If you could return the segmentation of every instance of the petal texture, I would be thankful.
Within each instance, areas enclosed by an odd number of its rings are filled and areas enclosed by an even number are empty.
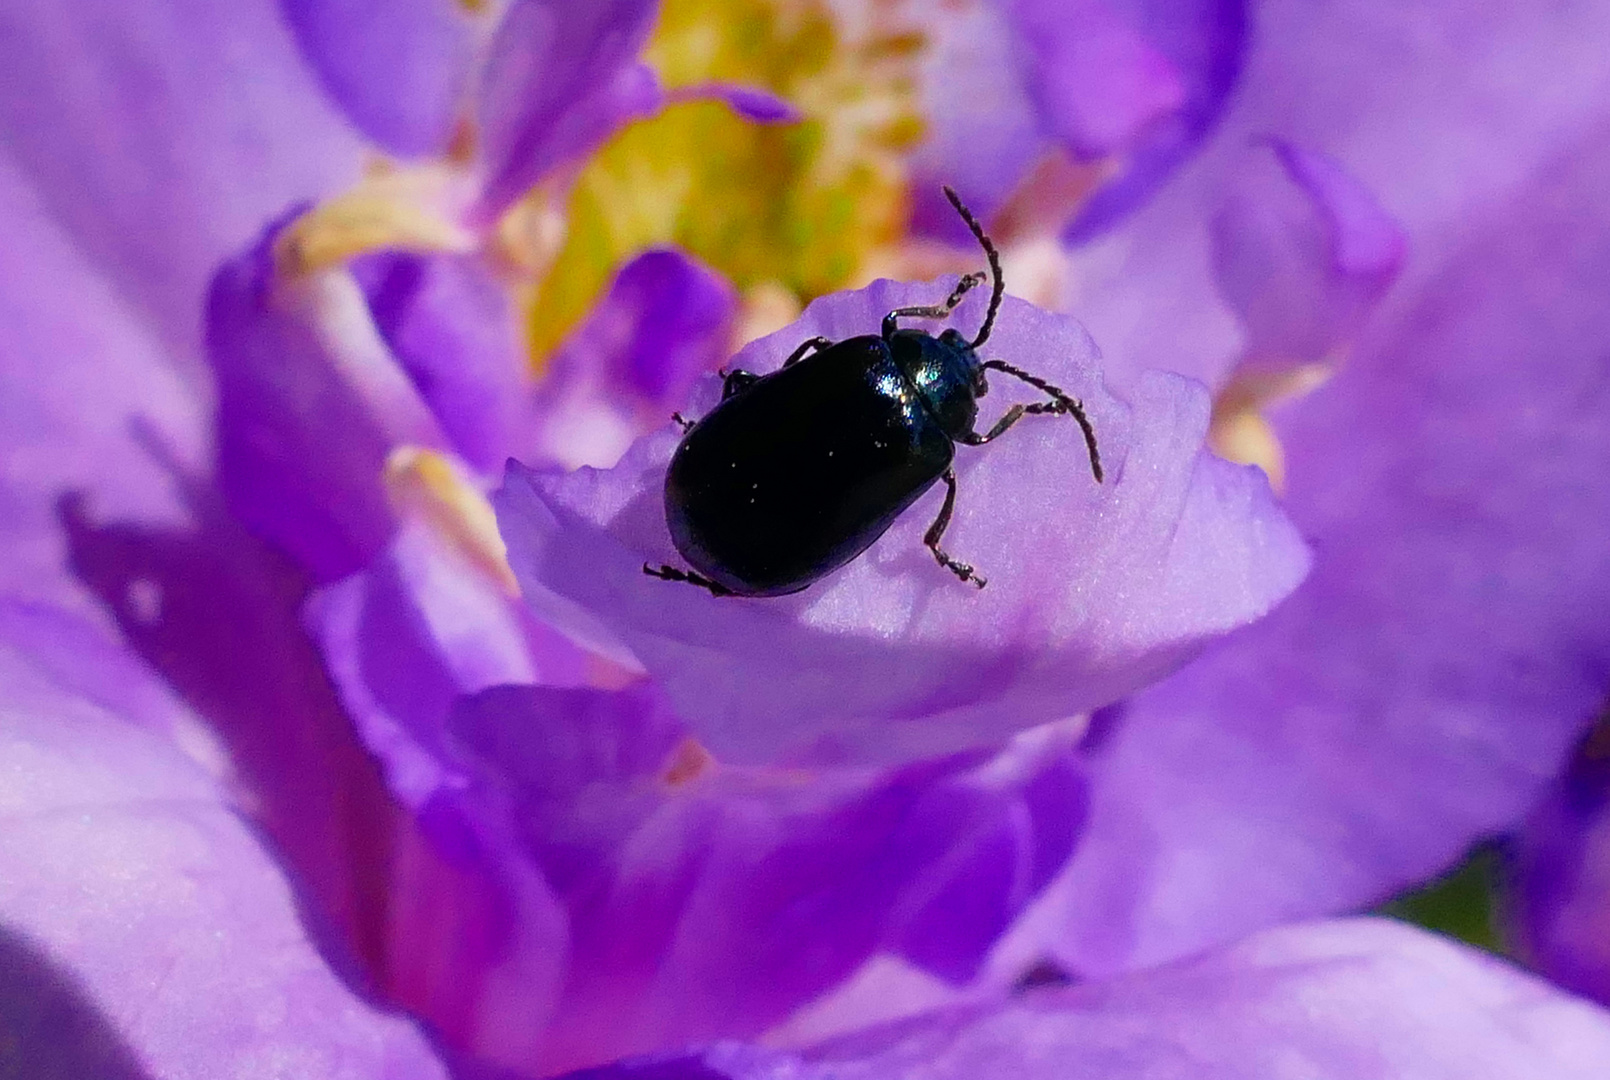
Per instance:
[[[1506,829],[1532,806],[1604,699],[1610,677],[1610,550],[1603,541],[1610,494],[1602,464],[1610,450],[1610,388],[1604,374],[1610,236],[1602,201],[1610,175],[1610,146],[1601,135],[1558,158],[1406,302],[1391,325],[1364,339],[1333,383],[1274,418],[1289,456],[1289,511],[1320,551],[1312,577],[1270,618],[1233,636],[1172,677],[1098,720],[1097,784],[1090,835],[1064,884],[1073,913],[1064,956],[1084,971],[1099,971],[1176,956],[1267,923],[1374,903],[1445,866],[1476,838]]]
[[[1201,450],[1207,398],[1197,385],[1159,373],[1147,379],[1127,407],[1102,389],[1092,344],[1077,323],[1008,299],[989,350],[1057,383],[1086,402],[1109,469],[1105,486],[1093,482],[1080,429],[1067,419],[1036,419],[979,454],[963,448],[958,458],[961,495],[946,546],[979,565],[992,582],[981,594],[934,566],[920,539],[939,503],[938,492],[925,497],[862,557],[802,594],[767,601],[720,598],[642,575],[643,562],[680,561],[668,540],[662,504],[662,476],[677,435],[667,430],[640,441],[617,468],[553,477],[513,468],[496,501],[512,564],[533,603],[566,618],[578,609],[626,643],[670,695],[695,732],[723,760],[768,761],[800,754],[866,760],[925,756],[997,740],[1015,730],[1096,707],[1169,669],[1204,640],[1265,613],[1307,572],[1307,550],[1272,502],[1261,473],[1221,462]],[[885,311],[942,296],[949,285],[882,283],[818,300],[795,326],[745,347],[732,364],[761,373],[776,368],[798,342],[817,333],[838,340],[875,329]],[[974,296],[959,311],[959,325],[976,325],[985,298]]]
[[[1380,921],[1358,920],[1273,930],[1186,964],[1083,987],[1029,993],[994,1007],[947,1011],[793,1055],[734,1045],[718,1046],[697,1055],[658,1059],[575,1075],[574,1080],[757,1080],[779,1076],[794,1080],[1169,1080],[1388,1080],[1412,1076],[1420,1080],[1582,1080],[1599,1075],[1610,1056],[1610,1016],[1492,959],[1423,932]]]
[[[182,1080],[289,1072],[316,1080],[433,1080],[447,1075],[417,1030],[359,1000],[327,966],[300,925],[292,890],[251,832],[230,810],[219,784],[150,726],[120,718],[101,694],[75,684],[79,673],[123,661],[113,647],[90,632],[63,631],[0,643],[0,740],[9,770],[0,808],[0,1023],[7,1032],[0,1062],[23,1068],[26,1075],[103,1076],[126,1080]],[[181,708],[153,688],[147,701],[164,704],[167,721],[182,724]]]
[[[451,138],[474,59],[474,27],[466,5],[451,0],[282,0],[282,9],[302,51],[345,114],[363,133],[393,154],[411,157],[442,152]]]

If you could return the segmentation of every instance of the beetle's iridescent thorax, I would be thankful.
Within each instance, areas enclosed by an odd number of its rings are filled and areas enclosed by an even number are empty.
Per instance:
[[[987,389],[982,364],[971,345],[955,329],[947,329],[937,338],[917,329],[900,329],[890,336],[888,342],[895,362],[947,435],[954,439],[972,431],[978,412],[976,401]]]

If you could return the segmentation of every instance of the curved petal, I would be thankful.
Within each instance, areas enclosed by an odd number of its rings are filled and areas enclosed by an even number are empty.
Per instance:
[[[341,267],[292,278],[276,265],[275,243],[288,218],[270,225],[252,247],[217,270],[205,307],[208,354],[218,385],[218,482],[233,513],[254,532],[289,551],[320,580],[332,580],[358,570],[381,550],[393,526],[381,485],[381,470],[392,447],[401,444],[438,445],[444,441],[434,420],[390,352],[353,277]]]
[[[698,380],[724,362],[738,303],[734,288],[715,271],[675,249],[654,249],[636,256],[620,269],[606,294],[556,353],[536,398],[534,447],[542,457],[572,468],[584,465],[614,465],[635,438],[661,427],[672,412],[685,407]]]
[[[1407,241],[1401,228],[1371,193],[1336,160],[1283,140],[1272,140],[1268,150],[1253,151],[1212,222],[1216,280],[1246,329],[1248,358],[1286,362],[1318,361],[1358,332],[1402,267]]]
[[[79,694],[73,676],[118,656],[114,647],[83,632],[0,640],[0,755],[8,764],[0,807],[0,1024],[7,1032],[0,1059],[33,1075],[92,1075],[120,1079],[236,1076],[285,1067],[312,1080],[338,1080],[358,1073],[388,1080],[429,1080],[447,1077],[423,1037],[404,1021],[384,1014],[357,998],[326,965],[300,923],[292,890],[251,832],[232,812],[221,786],[159,733],[109,712],[109,701]],[[179,706],[165,698],[169,723],[182,724]]]
[[[251,0],[223,5],[201,0],[157,4],[102,0],[64,5],[43,0],[19,0],[0,13],[0,130],[5,132],[5,155],[75,250],[103,273],[115,292],[155,328],[155,336],[184,362],[200,357],[201,331],[197,314],[208,277],[219,259],[246,240],[288,202],[329,193],[358,176],[362,142],[325,103],[271,0]]]
[[[352,268],[364,290],[376,328],[457,452],[476,469],[495,475],[516,447],[531,389],[518,323],[507,284],[499,279],[485,258],[471,256],[382,252],[359,259]]]
[[[1130,407],[1109,396],[1100,383],[1093,347],[1077,323],[1008,298],[990,348],[1084,399],[1108,465],[1108,483],[1094,484],[1079,427],[1063,417],[1030,421],[984,452],[961,451],[959,508],[946,544],[980,564],[992,581],[981,593],[935,568],[920,539],[940,501],[931,493],[860,558],[801,595],[767,600],[720,598],[642,575],[643,562],[679,561],[663,521],[661,477],[677,436],[667,431],[640,441],[615,470],[553,477],[513,468],[495,502],[514,568],[534,604],[555,593],[616,633],[667,690],[696,733],[722,760],[773,761],[800,754],[867,760],[919,757],[998,740],[1013,731],[1096,707],[1167,670],[1203,641],[1265,613],[1306,573],[1307,551],[1273,503],[1261,473],[1225,463],[1200,450],[1208,404],[1201,387],[1159,373],[1144,381]],[[798,342],[818,333],[837,340],[870,330],[894,307],[942,297],[949,283],[909,284],[879,281],[867,289],[819,299],[794,326],[749,345],[733,365],[762,372],[776,368]],[[958,312],[960,325],[977,325],[985,299],[974,294]]]
[[[1030,86],[1036,88],[1040,113],[1051,134],[1081,158],[1116,157],[1118,174],[1096,191],[1062,232],[1069,243],[1088,242],[1121,220],[1152,195],[1198,147],[1220,119],[1241,74],[1250,35],[1246,0],[1083,0],[1071,10],[1053,0],[1014,0],[1012,11],[1021,39],[1031,44]]]
[[[1271,922],[1368,905],[1438,871],[1478,837],[1506,829],[1532,806],[1602,702],[1610,677],[1610,554],[1602,523],[1610,517],[1610,387],[1603,362],[1610,331],[1610,220],[1603,206],[1610,144],[1601,134],[1552,163],[1404,304],[1392,326],[1365,340],[1332,383],[1274,418],[1289,459],[1288,509],[1319,551],[1312,577],[1271,617],[1213,647],[1189,667],[1113,711],[1093,755],[1097,776],[1091,832],[1063,885],[1071,913],[1063,955],[1083,971],[1102,971],[1176,956]]]
[[[493,37],[483,76],[478,109],[486,174],[481,211],[490,219],[553,167],[591,147],[628,118],[645,115],[660,103],[661,94],[651,71],[635,61],[650,32],[657,5],[653,0],[514,0]]]
[[[1529,817],[1516,842],[1504,912],[1522,943],[1528,960],[1551,979],[1572,991],[1610,1003],[1610,759],[1605,752],[1606,726],[1602,723],[1583,743],[1576,757],[1544,802]]]
[[[1046,1080],[1075,1076],[1119,1080],[1355,1080],[1362,1077],[1414,1077],[1418,1080],[1465,1080],[1476,1075],[1497,1080],[1587,1080],[1600,1074],[1610,1052],[1610,1014],[1553,990],[1509,966],[1421,931],[1382,921],[1357,920],[1274,930],[1185,964],[1087,986],[1032,992],[991,1006],[947,1011],[831,1043],[797,1055],[732,1045],[575,1074],[569,1080],[751,1080],[782,1076],[804,1080]]]
[[[544,1072],[702,1038],[756,1035],[843,981],[876,952],[897,953],[946,979],[971,979],[996,937],[1040,890],[1072,848],[1080,823],[1083,791],[1071,751],[1078,731],[1064,727],[1027,736],[999,754],[967,754],[878,774],[749,771],[714,765],[692,745],[657,693],[642,684],[620,692],[500,686],[462,702],[451,727],[475,765],[481,784],[466,795],[489,828],[519,837],[523,862],[551,880],[570,914],[569,973],[539,1061]]]
[[[603,664],[529,616],[522,604],[421,521],[407,521],[383,556],[359,573],[312,593],[304,617],[361,738],[386,769],[389,788],[404,804],[417,809],[444,788],[459,787],[460,771],[448,746],[445,725],[456,698],[496,685],[583,685]]]
[[[355,126],[385,149],[406,158],[443,152],[455,131],[475,54],[474,24],[465,4],[450,0],[281,0],[282,9],[301,49],[331,95]]]

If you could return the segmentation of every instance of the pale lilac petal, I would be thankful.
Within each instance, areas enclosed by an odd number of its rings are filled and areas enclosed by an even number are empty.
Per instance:
[[[1399,272],[1407,249],[1405,233],[1366,188],[1333,159],[1279,140],[1251,152],[1212,224],[1217,282],[1244,325],[1248,358],[1286,361],[1318,361],[1359,331]]]
[[[0,250],[0,368],[0,548],[0,592],[65,603],[75,592],[57,514],[57,501],[69,490],[83,493],[95,513],[148,522],[182,521],[187,514],[150,442],[160,441],[163,451],[199,467],[207,453],[206,414],[200,387],[188,384],[143,309],[131,304],[104,268],[87,257],[9,160],[0,156],[0,219],[6,223],[6,240]]]
[[[897,953],[947,979],[971,979],[996,938],[1044,886],[1072,848],[1081,818],[1083,790],[1072,751],[1077,729],[1039,731],[998,754],[975,753],[871,775],[751,771],[713,765],[686,772],[684,730],[650,686],[618,692],[502,687],[466,700],[453,718],[453,729],[479,763],[486,820],[505,820],[524,845],[525,859],[551,881],[571,914],[569,977],[540,1058],[544,1072],[696,1039],[757,1034],[840,983],[877,952]]]
[[[465,4],[452,0],[280,0],[285,16],[304,54],[329,93],[356,127],[386,150],[406,158],[441,153],[453,135],[475,55],[474,24]]]
[[[724,362],[738,302],[734,288],[718,273],[674,249],[654,249],[637,256],[620,269],[609,290],[574,333],[558,349],[536,399],[533,447],[541,457],[569,466],[612,466],[635,438],[661,427],[672,413],[687,406],[696,382]]]
[[[1098,972],[1176,957],[1268,923],[1372,904],[1443,869],[1477,838],[1506,830],[1534,805],[1603,701],[1610,670],[1610,556],[1603,525],[1610,517],[1610,389],[1603,364],[1610,333],[1610,226],[1602,210],[1610,144],[1601,135],[1561,156],[1404,300],[1394,324],[1362,340],[1332,383],[1274,417],[1289,460],[1287,508],[1318,551],[1311,578],[1269,618],[1216,645],[1186,669],[1099,718],[1091,831],[1062,887],[1071,913],[1063,955],[1081,971]]]
[[[1260,472],[1226,464],[1201,450],[1208,402],[1200,386],[1158,372],[1145,380],[1128,406],[1102,388],[1093,347],[1077,323],[1008,298],[988,351],[1050,378],[1086,403],[1109,471],[1105,486],[1094,483],[1080,429],[1067,418],[1032,419],[985,451],[959,451],[960,498],[946,546],[979,566],[991,583],[980,593],[937,568],[920,541],[941,499],[932,491],[861,558],[800,595],[768,600],[721,598],[642,575],[642,562],[679,562],[664,525],[661,476],[677,438],[673,429],[642,439],[615,470],[553,477],[513,468],[495,501],[513,566],[534,605],[550,592],[583,609],[620,637],[667,690],[698,736],[723,760],[772,761],[795,754],[842,759],[899,759],[996,741],[1012,731],[1099,706],[1170,669],[1204,641],[1265,613],[1306,573],[1307,550],[1275,506]],[[817,300],[796,325],[746,347],[732,362],[742,369],[770,371],[802,340],[817,333],[836,339],[876,330],[883,312],[944,296],[948,283],[882,283]],[[986,298],[974,294],[959,311],[959,325],[976,325]],[[999,375],[988,407],[1003,397],[1029,397]],[[707,406],[718,388],[711,379],[703,393]]]
[[[574,1074],[569,1080],[1028,1080],[1387,1080],[1411,1076],[1419,1080],[1587,1080],[1600,1076],[1610,1055],[1610,1015],[1493,959],[1419,930],[1376,919],[1295,926],[1271,931],[1187,963],[1086,986],[1035,991],[989,1006],[948,1010],[792,1054],[733,1044]]]
[[[1610,811],[1610,759],[1605,756],[1603,724],[1588,737],[1545,801],[1528,818],[1515,843],[1504,913],[1528,960],[1552,980],[1575,992],[1610,1003]]]
[[[658,8],[653,0],[514,0],[491,42],[478,108],[486,176],[482,197],[483,212],[492,217],[549,170],[598,143],[623,121],[652,112],[662,98],[652,72],[636,61]]]
[[[196,313],[216,261],[240,245],[290,201],[326,195],[357,178],[363,143],[326,102],[271,0],[222,4],[201,0],[157,4],[102,0],[65,5],[44,0],[17,0],[0,15],[0,130],[5,132],[4,156],[73,249],[102,272],[113,291],[182,364],[200,357],[201,329]]]
[[[238,785],[250,798],[256,820],[302,883],[310,904],[353,952],[375,962],[384,944],[373,934],[384,908],[384,855],[399,819],[374,764],[356,740],[297,617],[307,586],[305,574],[208,505],[198,506],[199,524],[181,528],[93,523],[72,506],[63,512],[75,572],[115,620],[130,648],[196,709],[229,757]]]
[[[530,388],[520,330],[507,283],[499,278],[484,258],[454,255],[420,255],[387,252],[361,258],[353,269],[363,286],[376,327],[459,455],[477,469],[495,473],[514,449]]]
[[[8,775],[0,796],[0,1024],[7,1032],[3,1059],[30,1075],[101,1076],[132,1080],[256,1075],[267,1068],[317,1080],[365,1077],[414,1080],[447,1076],[422,1036],[406,1022],[363,1003],[329,968],[302,927],[290,886],[247,826],[234,815],[220,785],[160,734],[108,711],[110,702],[80,695],[63,672],[100,663],[116,650],[72,634],[73,656],[50,655],[43,673],[38,662],[65,639],[0,642],[0,741]],[[183,724],[182,709],[168,698],[173,725]]]

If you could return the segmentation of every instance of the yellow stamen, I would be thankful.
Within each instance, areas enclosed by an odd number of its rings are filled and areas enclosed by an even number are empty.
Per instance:
[[[443,178],[410,171],[391,170],[373,171],[354,188],[307,211],[283,230],[275,242],[275,264],[280,277],[295,278],[337,267],[364,253],[384,249],[424,252],[468,252],[476,247],[476,236],[429,206]]]
[[[519,587],[507,560],[507,550],[498,530],[495,514],[489,502],[447,456],[424,448],[404,446],[392,452],[385,465],[384,478],[387,494],[398,514],[423,520],[456,551],[489,576],[510,596],[519,596]]]
[[[905,229],[904,154],[921,131],[915,92],[920,35],[867,15],[865,26],[846,30],[825,0],[667,0],[646,56],[670,89],[718,80],[762,86],[794,104],[806,118],[794,124],[757,125],[715,102],[681,102],[620,132],[580,171],[567,199],[565,245],[533,298],[529,328],[533,363],[537,368],[594,305],[621,264],[650,246],[675,244],[727,275],[742,291],[771,282],[804,299],[849,285],[870,251],[894,241]]]
[[[1248,366],[1234,374],[1217,396],[1214,403],[1208,441],[1210,448],[1221,457],[1234,462],[1258,465],[1266,474],[1274,491],[1283,493],[1285,481],[1283,449],[1277,435],[1262,413],[1269,406],[1309,393],[1327,381],[1334,372],[1335,360],[1273,367],[1262,364]]]

